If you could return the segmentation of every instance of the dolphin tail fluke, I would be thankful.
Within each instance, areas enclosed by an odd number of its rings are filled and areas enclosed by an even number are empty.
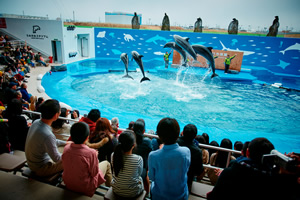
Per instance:
[[[121,78],[132,78],[130,79],[134,80],[133,77],[131,77],[131,76],[127,74],[125,75]]]
[[[151,80],[147,77],[143,77],[140,82],[146,81],[146,80],[150,81]]]
[[[284,55],[285,51],[278,51]]]
[[[215,73],[214,72],[211,76],[211,79],[219,75]]]

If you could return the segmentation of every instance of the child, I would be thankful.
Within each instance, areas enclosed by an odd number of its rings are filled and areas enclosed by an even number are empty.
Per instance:
[[[188,172],[191,160],[190,150],[186,147],[180,147],[176,142],[180,132],[180,128],[178,123],[175,119],[171,118],[163,118],[157,126],[157,133],[160,139],[164,145],[160,150],[152,151],[149,155],[148,166],[149,164],[149,177],[152,181],[151,188],[152,200],[165,200],[169,199],[176,200],[187,200],[189,195],[187,181],[187,172]]]
[[[120,196],[120,198],[125,197],[131,198],[139,196],[143,191],[144,188],[143,183],[141,176],[143,169],[143,161],[142,157],[138,155],[132,154],[132,151],[135,145],[135,138],[132,131],[126,130],[120,134],[119,139],[119,143],[116,148],[112,156],[112,163],[114,171],[112,184],[113,192],[118,196]]]
[[[104,161],[99,164],[97,156],[97,151],[86,146],[85,143],[87,141],[89,134],[89,126],[84,122],[79,122],[72,125],[70,132],[71,136],[74,143],[70,143],[65,146],[64,151],[62,157],[62,161],[64,170],[63,175],[63,179],[65,184],[68,189],[84,194],[90,197],[92,197],[96,190],[98,186],[105,182],[106,186],[110,186],[111,181],[112,177],[111,172],[111,167],[108,161]]]

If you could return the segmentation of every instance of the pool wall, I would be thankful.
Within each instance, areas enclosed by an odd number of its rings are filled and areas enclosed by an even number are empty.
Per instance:
[[[218,34],[196,33],[190,33],[170,31],[137,30],[125,29],[99,28],[95,28],[95,57],[102,58],[114,58],[119,59],[121,53],[127,53],[131,59],[130,52],[134,50],[144,56],[143,60],[159,59],[163,60],[163,55],[168,49],[163,48],[164,44],[173,41],[173,35],[177,34],[183,37],[189,37],[190,45],[198,44],[211,47],[221,50],[240,51],[244,52],[242,64],[242,69],[251,69],[253,74],[261,80],[267,81],[271,83],[283,81],[287,79],[300,87],[299,79],[300,77],[300,39],[296,38],[259,37],[259,36],[225,35]]]

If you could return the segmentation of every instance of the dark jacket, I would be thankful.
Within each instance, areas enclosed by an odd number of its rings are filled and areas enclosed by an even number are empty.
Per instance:
[[[188,183],[189,187],[191,187],[193,180],[194,176],[197,176],[201,174],[204,170],[203,165],[202,152],[200,148],[192,141],[193,142],[189,142],[185,141],[184,137],[180,137],[177,141],[177,142],[180,146],[184,146],[189,148],[191,153],[191,162],[188,173]]]

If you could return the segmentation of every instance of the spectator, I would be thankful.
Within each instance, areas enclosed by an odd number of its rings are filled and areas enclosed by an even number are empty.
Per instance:
[[[36,111],[40,111],[39,110],[40,105],[44,102],[44,98],[43,97],[39,97],[36,103],[35,107]]]
[[[28,93],[27,88],[27,84],[26,83],[22,83],[20,89],[21,94],[22,92],[22,97],[25,101],[30,102],[31,102],[30,97],[31,99],[32,95]]]
[[[35,106],[37,102],[37,97],[36,96],[32,96],[30,99],[30,105],[29,110],[34,111],[36,110],[36,107]]]
[[[246,153],[250,143],[251,142],[247,141],[243,144],[243,147],[241,151],[241,155],[235,160],[238,162],[242,161],[243,159],[247,159],[247,157]]]
[[[143,171],[141,177],[142,175],[145,190],[148,194],[150,189],[150,184],[148,174],[148,158],[149,154],[152,150],[152,144],[150,139],[146,137],[144,137],[145,129],[145,124],[143,121],[139,120],[137,120],[134,124],[133,129],[136,139],[136,144],[137,144],[133,150],[133,153],[139,155],[143,158]]]
[[[122,130],[119,129],[119,119],[116,117],[115,117],[111,119],[111,125],[113,129],[113,131],[114,129],[117,135],[116,136],[117,138],[120,134],[121,132],[122,134]]]
[[[211,155],[216,152],[217,152],[217,150],[209,148],[208,150],[209,154],[209,158],[211,158]],[[219,147],[219,146],[218,142],[214,141],[213,141],[209,143],[209,145]]]
[[[57,120],[59,116],[60,112],[60,106],[58,101],[53,99],[49,99],[43,103],[40,107],[41,115],[41,119],[36,120],[31,126],[28,132],[25,148],[25,152],[29,168],[39,176],[49,176],[57,173],[63,170],[63,166],[61,160],[61,155],[58,151],[58,146],[64,145],[67,143],[58,139],[57,141],[51,130],[51,126],[52,122]]]
[[[22,111],[22,103],[20,100],[16,99],[12,99],[8,104],[7,109],[4,114],[4,118],[8,119],[8,135],[11,146],[13,150],[19,150],[24,151],[25,149],[25,144],[28,131],[29,127],[26,120],[22,115],[21,117]]]
[[[110,186],[112,178],[111,168],[110,164],[106,161],[99,163],[97,156],[97,151],[89,148],[84,144],[88,140],[89,134],[89,126],[83,122],[79,122],[72,125],[71,130],[71,136],[74,143],[67,144],[64,149],[62,157],[62,161],[64,170],[63,175],[63,179],[66,186],[69,189],[86,195],[92,197],[99,185],[105,182],[106,186]]]
[[[22,54],[19,48],[16,48],[15,53],[14,51],[14,56],[16,60],[20,60],[22,56]]]
[[[257,199],[297,199],[296,194],[299,198],[299,185],[296,184],[296,180],[291,181],[287,181],[283,175],[276,173],[272,173],[272,169],[268,168],[261,163],[264,154],[269,154],[274,148],[273,144],[265,138],[256,138],[250,142],[249,147],[247,151],[248,159],[238,162],[234,162],[233,165],[223,170],[213,190],[207,196],[208,200],[219,199],[242,199],[248,200]]]
[[[193,142],[197,134],[197,127],[193,124],[189,124],[184,127],[183,132],[183,136],[178,139],[177,142],[180,146],[183,146],[188,147],[191,153],[191,163],[187,174],[188,176],[188,186],[190,192],[191,190],[192,183],[193,181],[195,176],[197,176],[201,175],[204,170],[203,167],[202,152],[200,148]]]
[[[164,145],[160,150],[152,151],[149,155],[149,177],[152,181],[151,185],[151,189],[152,199],[155,200],[171,199],[174,200],[178,199],[183,200],[187,200],[189,195],[188,187],[187,182],[187,174],[190,164],[191,160],[191,156],[190,151],[187,147],[180,147],[176,142],[178,138],[180,130],[179,124],[175,119],[169,118],[164,118],[157,124],[157,133]]]
[[[127,131],[128,130],[132,130],[133,132],[133,126],[135,122],[133,121],[131,121],[128,125]]]
[[[135,138],[132,131],[126,130],[120,134],[119,139],[119,143],[116,148],[112,156],[112,163],[114,171],[112,184],[113,192],[118,196],[122,198],[133,198],[138,196],[142,193],[144,188],[143,183],[141,176],[143,169],[143,161],[142,157],[138,155],[132,154],[132,151],[135,145]]]
[[[110,161],[111,163],[111,155],[114,150],[114,146],[118,145],[117,144],[117,139],[112,135],[115,134],[115,133],[110,124],[108,119],[106,118],[100,118],[96,123],[96,127],[94,131],[90,134],[89,141],[87,144],[90,148],[98,149],[98,158],[100,162],[106,160]]]
[[[207,145],[209,145],[209,135],[207,133],[203,133],[202,136],[203,136],[205,140]]]
[[[62,140],[67,141],[70,136],[70,131],[71,127],[70,124],[68,124],[66,120],[60,119],[58,119],[51,124],[52,130],[56,138]],[[66,118],[68,116],[69,112],[66,108],[61,108],[61,110],[60,117],[64,117]]]
[[[239,151],[241,151],[243,147],[243,143],[240,141],[236,141],[234,144],[234,150]],[[233,156],[236,158],[240,157],[241,155],[242,154],[234,153],[233,152]]]
[[[35,61],[39,63],[40,63],[45,66],[49,66],[43,61],[43,58],[40,52],[38,52],[35,56]]]
[[[3,102],[8,104],[13,98],[15,98],[17,86],[18,84],[14,82],[10,82],[7,88],[5,88],[4,92],[6,99],[5,97],[5,102]]]
[[[88,124],[90,128],[90,135],[95,129],[96,125],[96,121],[100,118],[101,118],[101,114],[100,110],[96,109],[91,109],[87,116],[88,117],[83,117],[79,120]]]
[[[209,154],[208,150],[204,149],[206,148],[199,147],[202,151],[202,160],[203,164],[208,164],[209,162]],[[204,135],[197,135],[195,139],[197,140],[199,144],[206,144],[206,141],[204,137],[202,136]],[[204,168],[204,170],[201,175],[197,176],[197,181],[203,180],[202,179],[207,172],[207,168]]]
[[[210,159],[210,165],[222,168],[226,168],[227,167],[228,155],[229,155],[228,152],[227,152],[219,150],[216,153],[212,154],[212,155]],[[218,175],[216,174],[214,169],[209,169],[208,172],[208,176],[212,184],[215,185],[217,181],[218,177]],[[221,143],[220,147],[230,149],[232,149],[232,142],[228,139],[223,139],[221,142]],[[231,156],[229,161],[234,160],[235,160],[235,157]]]

